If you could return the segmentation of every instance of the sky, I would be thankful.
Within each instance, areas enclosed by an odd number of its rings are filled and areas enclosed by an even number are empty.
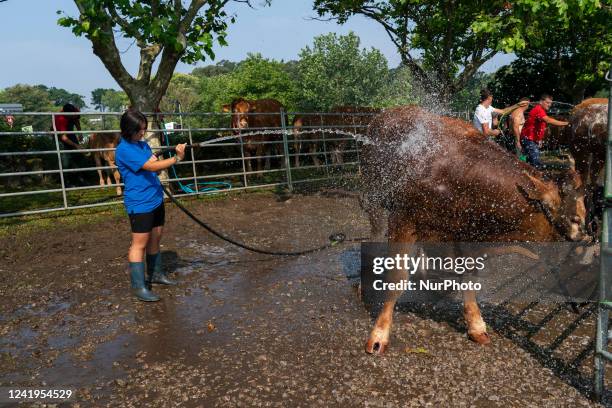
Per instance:
[[[66,89],[84,96],[88,102],[94,88],[119,88],[98,58],[93,53],[89,41],[83,37],[75,37],[69,29],[57,25],[57,11],[62,10],[73,17],[77,15],[76,8],[72,0],[9,0],[0,3],[0,89],[20,83],[31,84],[42,84]],[[243,60],[248,53],[260,52],[264,57],[282,60],[297,59],[300,49],[311,44],[314,36],[331,32],[345,34],[352,30],[359,35],[363,48],[378,48],[388,59],[390,67],[398,66],[400,60],[395,48],[382,28],[374,22],[362,17],[354,17],[342,26],[332,22],[317,21],[312,19],[316,15],[312,10],[312,0],[273,0],[271,6],[263,7],[259,0],[253,0],[254,8],[238,3],[231,4],[229,11],[236,14],[237,22],[228,29],[228,47],[215,47],[216,61],[209,60],[193,65],[179,64],[176,71],[189,73],[197,66],[209,65],[224,59],[234,61]],[[129,42],[119,42],[120,50],[128,49],[124,56],[126,68],[133,74],[137,69],[138,61],[137,47],[129,48]],[[513,59],[511,55],[498,55],[481,68],[486,72],[492,72]]]

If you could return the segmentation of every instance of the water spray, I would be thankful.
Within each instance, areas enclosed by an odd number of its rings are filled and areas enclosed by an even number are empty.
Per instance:
[[[176,197],[162,184],[162,189],[166,195],[179,209],[200,226],[218,238],[238,247],[260,254],[278,256],[300,256],[328,249],[344,242],[361,242],[369,239],[369,237],[347,238],[345,234],[341,232],[334,232],[328,238],[329,242],[325,244],[312,248],[296,251],[273,251],[254,247],[237,241],[229,237],[218,231],[196,216],[178,201]],[[188,148],[202,147],[223,141],[252,136],[265,135],[277,135],[284,131],[274,130],[264,130],[220,137],[199,143],[187,144]],[[302,134],[326,132],[335,134],[352,136],[356,140],[365,143],[371,143],[364,135],[338,130],[319,128],[296,132],[294,134]],[[177,147],[164,146],[156,149],[161,150],[155,154],[157,155],[161,154],[165,151],[173,151]]]
[[[186,144],[187,149],[192,148],[203,147],[208,145],[212,145],[219,142],[247,137],[269,135],[278,135],[279,133],[288,132],[283,130],[261,130],[250,132],[237,134],[233,135],[223,136],[205,141],[191,144]],[[318,128],[316,129],[301,130],[293,133],[297,135],[322,133],[335,134],[345,136],[351,136],[356,141],[365,144],[373,144],[365,135],[336,129],[322,128]],[[162,146],[154,148],[157,150],[156,155],[160,155],[165,151],[174,151],[177,146]],[[264,142],[258,142],[263,144]]]

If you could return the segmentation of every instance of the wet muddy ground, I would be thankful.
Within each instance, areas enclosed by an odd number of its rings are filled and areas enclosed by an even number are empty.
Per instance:
[[[374,406],[577,407],[598,405],[589,400],[592,365],[592,342],[595,325],[593,308],[587,305],[576,314],[564,306],[510,305],[504,308],[483,307],[485,318],[492,329],[492,345],[483,348],[467,340],[459,305],[427,308],[405,305],[396,313],[390,348],[384,357],[372,357],[362,351],[373,320],[355,293],[350,275],[358,275],[359,247],[354,244],[295,258],[278,258],[250,253],[212,237],[167,203],[167,225],[162,248],[165,266],[181,283],[177,288],[153,287],[163,300],[154,304],[140,303],[129,294],[125,255],[129,242],[129,226],[124,218],[113,218],[90,225],[55,228],[39,233],[0,239],[0,386],[72,388],[77,391],[73,401],[59,406]],[[230,196],[222,200],[191,203],[192,211],[229,235],[250,244],[278,250],[300,249],[325,243],[330,232],[342,231],[351,236],[368,236],[368,225],[355,198],[323,195],[297,196],[282,201],[271,193]]]

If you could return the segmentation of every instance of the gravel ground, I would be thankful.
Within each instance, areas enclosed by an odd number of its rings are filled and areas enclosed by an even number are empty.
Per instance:
[[[594,326],[593,308],[586,307],[578,315],[562,307],[536,306],[519,318],[512,304],[505,311],[484,307],[485,318],[492,328],[492,346],[480,347],[467,340],[459,306],[419,308],[405,304],[396,312],[390,348],[382,358],[364,354],[364,344],[373,321],[346,275],[358,274],[359,246],[348,245],[298,258],[277,258],[249,253],[211,237],[167,203],[167,226],[162,248],[165,265],[181,283],[177,288],[154,287],[163,300],[152,305],[136,301],[129,295],[125,253],[130,241],[127,220],[115,217],[93,225],[55,228],[35,235],[17,235],[0,240],[0,271],[5,278],[0,288],[0,386],[68,387],[77,391],[73,401],[58,406],[205,406],[384,406],[567,407],[598,406],[589,400]],[[231,236],[254,245],[283,250],[317,246],[333,231],[344,231],[350,236],[368,235],[368,225],[354,198],[331,196],[296,196],[283,202],[272,194],[250,194],[191,204],[194,212]],[[528,337],[521,329],[520,321],[536,323],[551,315],[536,336]]]

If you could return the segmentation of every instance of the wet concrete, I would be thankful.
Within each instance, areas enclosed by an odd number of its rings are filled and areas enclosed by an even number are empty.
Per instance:
[[[152,305],[136,301],[129,295],[124,253],[130,241],[127,221],[114,218],[95,225],[59,228],[35,235],[10,237],[0,242],[1,273],[10,277],[0,288],[0,386],[66,386],[77,390],[77,396],[68,406],[428,406],[595,406],[589,399],[594,325],[593,308],[586,307],[575,313],[562,306],[511,304],[504,307],[484,306],[485,319],[493,330],[493,345],[484,348],[467,341],[459,304],[440,304],[435,307],[402,304],[396,313],[390,348],[384,357],[372,357],[362,351],[373,320],[355,293],[349,276],[358,274],[358,247],[349,245],[297,258],[276,258],[250,253],[215,239],[169,205],[163,248],[164,265],[181,284],[175,288],[154,287],[163,300]],[[280,250],[300,249],[324,243],[331,232],[342,231],[351,236],[368,235],[368,227],[355,199],[318,196],[296,196],[285,202],[270,194],[251,194],[192,204],[193,211],[229,235],[250,244]]]

